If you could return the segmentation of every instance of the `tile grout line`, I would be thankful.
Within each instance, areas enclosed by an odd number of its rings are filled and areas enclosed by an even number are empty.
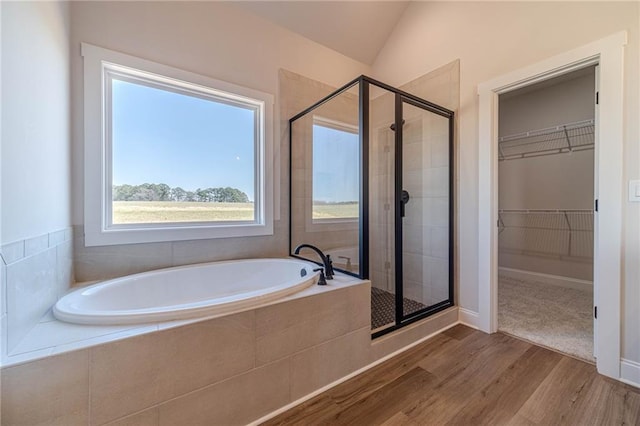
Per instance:
[[[264,368],[273,364],[284,361],[284,357],[280,359],[263,365],[259,367],[249,369],[234,375],[215,382],[200,387],[162,401],[157,402],[153,404],[136,411],[114,419],[112,419],[102,424],[105,425],[111,424],[119,420],[125,419],[155,408],[159,408],[163,405],[193,394],[197,393],[211,387],[219,385],[223,383],[239,377],[243,375],[248,374],[260,368]]]
[[[51,235],[61,232],[66,232],[70,228],[72,231],[72,227],[65,227],[65,228],[39,235],[14,241],[9,243],[3,244],[0,247],[0,258],[6,267],[13,264],[44,252],[50,249],[54,249],[68,241],[72,241],[73,238],[67,239],[65,235],[60,243],[52,245],[50,245]],[[5,254],[3,252],[2,247],[21,243],[23,244],[22,253],[20,257],[11,262],[7,263]],[[26,241],[44,237],[47,236],[47,247],[37,252],[26,255]]]

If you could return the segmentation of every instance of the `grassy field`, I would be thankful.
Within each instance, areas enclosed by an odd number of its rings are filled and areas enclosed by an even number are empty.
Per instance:
[[[113,201],[113,224],[149,223],[194,222],[216,221],[249,221],[254,220],[254,203],[221,203],[142,201]],[[358,203],[351,204],[327,205],[313,205],[313,219],[358,218]]]
[[[341,204],[313,205],[313,219],[325,219],[348,218],[355,218],[359,217],[359,207],[358,203],[352,203],[348,204]]]
[[[192,202],[134,201],[113,201],[113,224],[147,223],[190,222],[213,221],[249,221],[254,220],[254,203],[214,203]]]

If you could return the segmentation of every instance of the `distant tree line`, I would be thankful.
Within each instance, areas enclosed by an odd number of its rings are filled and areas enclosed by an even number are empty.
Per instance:
[[[319,200],[313,200],[313,205],[343,205],[358,204],[358,200],[348,201],[338,201],[334,202]]]
[[[163,183],[157,184],[144,183],[140,185],[132,185],[126,184],[113,186],[113,201],[170,201],[183,202],[187,201],[196,202],[230,202],[245,203],[250,202],[247,194],[236,188],[227,187],[207,188],[203,189],[199,188],[194,191],[189,191],[179,187],[172,188]]]

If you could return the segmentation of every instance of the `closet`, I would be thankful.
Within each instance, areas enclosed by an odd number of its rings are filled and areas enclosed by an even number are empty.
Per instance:
[[[535,84],[501,95],[499,101],[498,181],[499,187],[498,239],[499,243],[499,330],[593,362],[593,238],[595,104],[596,100],[595,79],[596,67],[588,67],[560,77]]]

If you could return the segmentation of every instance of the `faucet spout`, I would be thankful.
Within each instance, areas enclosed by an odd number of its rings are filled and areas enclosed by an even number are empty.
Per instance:
[[[312,245],[308,244],[300,244],[294,249],[294,254],[299,254],[300,250],[304,248],[308,248],[315,251],[321,259],[324,267],[324,273],[327,280],[333,279],[334,272],[333,270],[332,261],[330,255],[326,255],[318,248]]]

